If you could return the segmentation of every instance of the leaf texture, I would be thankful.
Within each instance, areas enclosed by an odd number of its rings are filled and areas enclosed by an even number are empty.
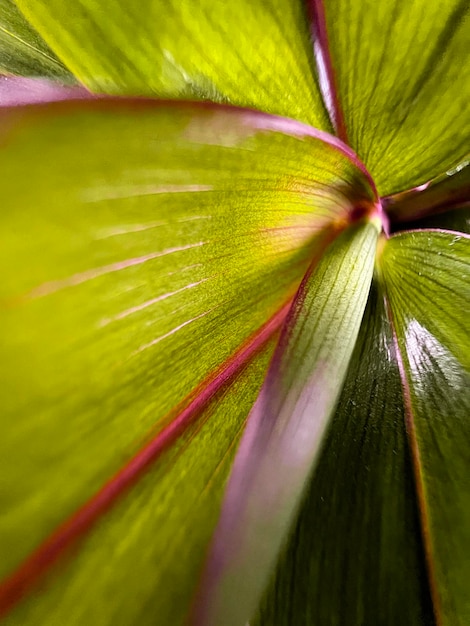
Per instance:
[[[439,624],[452,626],[469,624],[470,619],[470,602],[468,591],[470,568],[468,549],[470,542],[470,488],[468,479],[470,462],[470,300],[470,238],[463,234],[434,231],[413,231],[392,237],[385,245],[381,259],[381,268],[402,361],[401,367],[407,407],[407,425],[412,447],[431,585]]]
[[[424,217],[433,213],[443,213],[470,202],[470,159],[450,170],[443,175],[423,185],[402,194],[398,194],[389,198],[382,199],[382,203],[391,219],[396,223]]]
[[[316,461],[328,421],[338,398],[357,336],[371,281],[377,236],[376,224],[366,223],[349,229],[331,244],[303,281],[285,325],[265,382],[251,414],[234,464],[206,568],[192,623],[204,626],[233,625],[244,624],[255,612],[262,593],[297,510],[307,480]]]
[[[462,0],[430,3],[426,0],[392,0],[387,2],[346,0],[323,0],[328,40],[339,100],[344,116],[349,143],[357,152],[373,175],[381,195],[400,192],[426,182],[460,162],[468,152],[470,129],[470,69],[468,39],[468,1]]]
[[[222,387],[200,413],[197,419],[134,487],[84,540],[77,550],[70,552],[60,566],[55,569],[8,615],[3,623],[14,626],[26,624],[68,624],[75,626],[91,623],[128,626],[132,624],[183,626],[206,547],[217,519],[221,499],[238,440],[265,373],[275,342],[274,338],[230,382]]]
[[[53,530],[84,504],[178,414],[187,399],[202,393],[201,387],[244,343],[291,300],[325,232],[345,227],[356,202],[373,203],[374,194],[364,174],[337,143],[326,143],[322,135],[305,126],[269,116],[221,107],[147,102],[98,100],[1,109],[3,196],[0,256],[1,343],[2,433],[0,448],[3,466],[2,509],[8,511],[0,523],[2,539],[1,573],[8,576]],[[74,602],[82,602],[90,588],[74,587]],[[83,580],[96,577],[95,567],[80,574]],[[114,603],[116,593],[100,587],[102,593]]]
[[[263,600],[259,616],[253,625],[262,626],[320,625],[325,626],[394,626],[398,624],[425,626],[434,623],[426,575],[410,455],[406,438],[404,400],[393,340],[381,287],[374,281],[342,393],[315,473],[308,487],[295,528]]]
[[[77,77],[90,89],[106,93],[132,95],[156,95],[169,98],[202,99],[248,107],[301,120],[321,129],[330,130],[330,125],[317,83],[307,21],[303,4],[300,0],[262,0],[213,3],[209,0],[147,0],[137,4],[115,0],[107,2],[105,11],[102,5],[92,0],[80,0],[66,5],[60,0],[19,0],[18,4],[28,18]]]
[[[74,82],[73,77],[19,11],[13,0],[0,0],[0,73],[4,73],[23,76],[30,76],[59,78],[63,81]]]

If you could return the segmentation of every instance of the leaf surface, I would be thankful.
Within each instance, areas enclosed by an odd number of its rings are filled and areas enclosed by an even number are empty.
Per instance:
[[[422,218],[412,222],[408,222],[407,225],[410,229],[442,229],[455,231],[463,233],[470,234],[470,204],[468,204],[442,213],[434,214],[425,218]]]
[[[443,175],[417,188],[401,194],[382,199],[382,203],[391,219],[396,222],[407,221],[424,217],[433,213],[441,213],[470,202],[470,159],[460,164],[458,168],[451,169]]]
[[[75,550],[56,568],[7,617],[3,623],[14,626],[22,624],[68,624],[76,626],[92,623],[126,626],[130,624],[183,626],[206,547],[218,516],[220,503],[231,464],[246,418],[258,392],[276,341],[272,340],[244,366],[229,383],[222,386],[199,413],[197,419],[159,459],[133,488],[101,521]]]
[[[193,618],[193,623],[208,626],[244,624],[255,612],[262,593],[297,510],[307,480],[316,461],[327,423],[339,396],[366,304],[373,268],[377,230],[375,223],[366,223],[348,229],[329,246],[319,262],[314,262],[311,273],[304,278],[285,325],[265,382],[251,414],[234,464]]]
[[[470,131],[470,65],[468,39],[469,6],[467,0],[453,0],[431,3],[426,0],[391,0],[386,2],[346,0],[318,0],[324,5],[329,46],[339,100],[344,116],[349,143],[357,152],[373,175],[381,195],[400,192],[426,182],[460,162],[468,151]]]
[[[407,412],[407,427],[412,448],[429,572],[436,611],[441,625],[467,625],[470,620],[470,599],[468,593],[470,570],[468,547],[470,543],[470,487],[468,478],[470,465],[470,261],[470,239],[466,234],[431,231],[412,231],[392,237],[384,247],[380,264],[402,361],[401,365]]]
[[[73,83],[73,78],[62,63],[58,59],[39,35],[30,25],[17,8],[13,0],[0,0],[0,73],[4,73],[23,76],[43,76],[57,78]]]
[[[90,89],[105,93],[135,95],[157,95],[170,98],[203,99],[249,107],[297,119],[327,131],[331,128],[316,80],[308,24],[301,0],[216,2],[209,0],[148,0],[132,3],[115,0],[107,2],[105,12],[102,5],[92,0],[80,0],[66,5],[60,0],[21,0],[17,3],[33,24],[78,78]]]
[[[168,426],[185,405],[237,350],[292,298],[325,232],[345,227],[356,203],[373,203],[374,195],[366,178],[340,144],[300,124],[260,114],[216,106],[126,101],[97,100],[1,109],[2,224],[0,229],[1,377],[3,415],[0,454],[3,463],[2,510],[9,511],[0,521],[2,541],[1,574],[8,575],[59,525],[82,506],[119,470],[137,456],[143,445]],[[89,593],[89,588],[75,588],[74,601]],[[116,597],[100,586],[104,599]],[[96,578],[94,567],[81,576]],[[116,489],[116,498],[122,490],[119,480]]]
[[[60,84],[52,80],[41,78],[29,78],[14,76],[0,76],[0,107],[11,107],[20,105],[53,102],[64,100],[93,98],[92,94],[85,89],[77,85],[72,86]]]
[[[398,624],[425,626],[434,623],[426,575],[410,455],[406,439],[404,400],[392,333],[388,321],[381,287],[374,281],[343,390],[316,470],[307,490],[296,525],[263,601],[256,625],[289,626],[296,624],[331,626],[394,626]]]

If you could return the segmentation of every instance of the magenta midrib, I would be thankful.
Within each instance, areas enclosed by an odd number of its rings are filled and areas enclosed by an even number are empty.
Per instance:
[[[202,410],[218,391],[257,354],[281,326],[291,305],[291,298],[212,374],[196,387],[179,406],[185,406],[169,424],[135,454],[118,472],[105,483],[103,487],[64,522],[55,529],[13,572],[0,583],[0,616],[12,610],[17,603],[23,599],[66,553],[68,549],[90,532],[99,519],[132,487],[148,468],[185,431],[188,426],[199,418]]]
[[[426,568],[434,616],[437,626],[442,626],[442,610],[435,569],[433,549],[431,539],[429,516],[424,491],[424,481],[422,471],[421,455],[416,433],[416,429],[409,382],[406,374],[403,355],[399,344],[394,317],[388,296],[384,295],[386,310],[392,333],[396,359],[402,385],[405,413],[405,429],[407,434],[413,469],[415,489],[418,505],[422,542],[424,549]]]
[[[328,96],[320,86],[325,106],[330,116],[334,128],[337,135],[344,143],[348,144],[348,138],[344,115],[340,102],[336,82],[336,78],[331,55],[326,19],[325,9],[323,0],[307,0],[307,9],[310,20],[311,35],[320,48],[328,85],[328,89],[331,102],[331,107],[328,106]],[[318,75],[322,74],[316,54],[315,59],[317,65]]]

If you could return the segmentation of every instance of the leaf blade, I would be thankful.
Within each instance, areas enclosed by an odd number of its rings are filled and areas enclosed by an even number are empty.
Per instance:
[[[307,22],[302,2],[265,2],[254,4],[246,0],[234,4],[221,2],[216,6],[205,0],[194,3],[175,1],[149,1],[137,7],[115,0],[107,5],[106,20],[100,6],[90,0],[83,0],[65,8],[61,1],[21,0],[19,4],[22,10],[81,81],[92,90],[106,93],[132,95],[156,95],[167,98],[202,99],[248,107],[301,120],[321,129],[331,130],[316,81]]]
[[[470,195],[470,161],[467,160],[454,169],[425,184],[424,189],[420,187],[401,194],[382,199],[382,203],[391,219],[396,222],[410,221],[422,218],[431,217],[433,213],[437,214],[446,212],[468,203]]]
[[[243,623],[253,614],[299,502],[306,480],[316,459],[329,417],[337,399],[357,335],[371,280],[377,235],[376,225],[370,223],[348,230],[329,246],[310,276],[304,279],[286,323],[266,380],[251,414],[236,459],[201,587],[200,595],[193,619],[194,623],[206,626],[223,623],[229,625]]]
[[[247,415],[258,391],[275,344],[275,333],[246,362],[240,364],[239,371],[216,390],[198,412],[195,419],[175,442],[141,478],[130,493],[126,493],[98,524],[82,538],[78,552],[73,544],[54,567],[43,573],[34,590],[20,588],[19,592],[30,591],[20,604],[12,595],[19,590],[15,584],[28,582],[23,574],[7,591],[13,606],[4,623],[11,624],[51,621],[84,624],[99,617],[101,624],[130,623],[155,624],[155,614],[161,624],[184,624],[194,584],[212,528],[216,523],[220,501],[233,454]],[[155,590],[164,588],[166,592],[155,594]],[[90,572],[95,572],[91,585]],[[111,562],[113,567],[102,567]]]
[[[402,361],[405,392],[409,399],[408,415],[410,440],[413,448],[424,535],[436,609],[441,624],[466,624],[470,614],[470,607],[466,591],[468,567],[465,550],[470,535],[469,516],[470,496],[467,481],[469,463],[467,442],[469,434],[470,382],[468,307],[470,303],[470,239],[463,234],[432,231],[412,231],[391,238],[385,247],[382,259],[383,274]],[[402,285],[407,287],[406,296]]]
[[[8,481],[1,496],[10,514],[1,520],[5,549],[1,565],[3,575],[11,571],[64,520],[87,500],[140,449],[146,438],[165,427],[172,419],[171,411],[293,295],[324,230],[349,221],[356,201],[374,203],[374,194],[364,174],[334,142],[328,143],[314,130],[284,120],[228,108],[148,102],[93,100],[1,109],[3,194],[8,210],[2,213],[0,262],[5,271],[1,286],[3,422],[1,446]],[[28,167],[28,185],[24,185],[24,167]]]
[[[401,622],[418,626],[434,624],[423,553],[411,462],[406,437],[403,395],[393,339],[380,286],[374,281],[344,387],[316,470],[310,483],[294,530],[264,598],[256,625],[285,626],[299,623],[353,626],[393,625]]]
[[[38,34],[28,23],[21,14],[12,0],[0,0],[0,73],[4,73],[23,76],[43,76],[62,80],[73,84],[73,78],[65,67],[48,47]]]
[[[468,4],[463,0],[455,0],[430,7],[425,0],[356,3],[352,0],[330,0],[324,3],[331,54],[350,144],[358,153],[370,170],[382,195],[400,192],[426,182],[460,162],[468,151],[468,139],[470,132],[470,118],[467,105],[470,84],[467,37]]]

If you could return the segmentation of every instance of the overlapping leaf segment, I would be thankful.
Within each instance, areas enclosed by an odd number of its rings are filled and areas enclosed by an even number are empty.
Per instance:
[[[89,0],[0,0],[0,129],[3,208],[0,227],[2,430],[0,606],[6,624],[196,624],[200,626],[286,625],[469,624],[470,468],[470,259],[468,193],[469,77],[467,2],[316,0],[305,3],[288,0],[96,2]]]

